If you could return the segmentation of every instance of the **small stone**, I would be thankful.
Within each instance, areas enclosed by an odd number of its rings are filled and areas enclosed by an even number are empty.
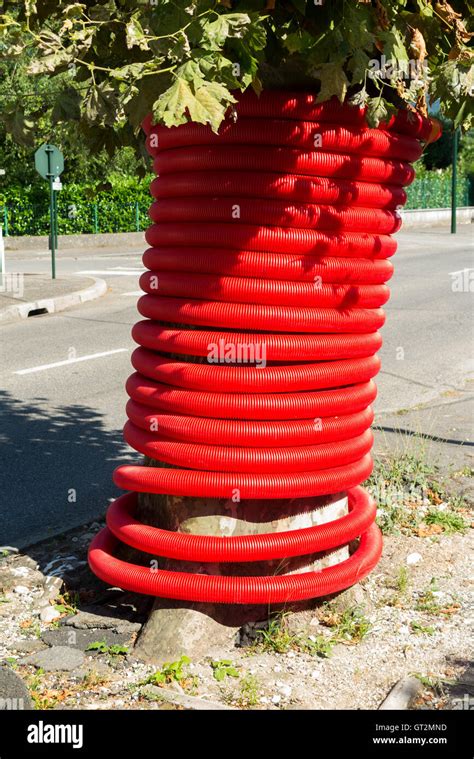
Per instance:
[[[85,662],[85,655],[80,650],[63,646],[54,646],[34,654],[22,660],[22,664],[29,664],[47,671],[71,671],[80,667]]]
[[[320,679],[321,675],[321,672],[317,670],[313,670],[311,674],[311,678],[314,680],[316,680]]]
[[[21,566],[17,567],[12,567],[10,571],[11,571],[12,575],[16,577],[20,577],[24,578],[27,577],[30,572],[29,568],[24,566]]]
[[[60,618],[62,614],[52,606],[48,606],[41,609],[40,617],[41,621],[46,623],[50,623]]]
[[[63,584],[62,578],[54,576],[47,576],[44,583],[44,587],[43,598],[49,600],[47,601],[52,601],[56,599],[61,591]]]
[[[272,698],[272,703],[277,704],[279,704],[281,700],[281,696],[279,695],[274,695]]]
[[[29,588],[23,585],[18,585],[13,588],[13,592],[18,595],[25,595],[29,593]]]
[[[422,558],[421,554],[417,553],[418,552],[413,552],[407,556],[406,561],[407,565],[415,565],[421,562]]]
[[[22,555],[15,559],[18,565],[25,566],[32,570],[37,570],[39,566],[37,561],[36,561],[31,557],[27,555]]]
[[[278,690],[279,688],[280,693],[285,697],[289,697],[292,692],[292,687],[288,685],[284,683],[280,684]]]

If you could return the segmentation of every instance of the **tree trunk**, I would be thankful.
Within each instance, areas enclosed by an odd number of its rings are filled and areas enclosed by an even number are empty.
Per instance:
[[[347,513],[347,497],[344,492],[328,496],[278,501],[259,500],[236,503],[230,500],[164,496],[145,494],[140,495],[137,516],[140,522],[170,530],[202,535],[235,536],[298,530],[335,520]],[[195,659],[200,658],[216,647],[233,645],[240,627],[246,623],[263,620],[282,607],[180,602],[157,599],[135,648],[135,654],[140,658],[157,663],[174,660],[185,654]],[[236,575],[247,576],[300,573],[311,570],[317,571],[340,562],[348,557],[348,547],[295,558],[276,560],[268,562],[201,564],[158,558],[160,568],[176,571],[217,575]],[[301,608],[301,604],[292,605],[285,608]]]

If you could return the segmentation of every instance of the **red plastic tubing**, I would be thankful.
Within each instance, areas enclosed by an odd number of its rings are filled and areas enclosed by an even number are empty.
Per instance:
[[[131,330],[138,347],[131,358],[135,371],[127,381],[128,404],[124,440],[159,466],[120,466],[114,473],[115,484],[129,491],[109,507],[106,527],[95,539],[88,554],[91,568],[103,580],[126,589],[157,596],[197,602],[263,604],[296,601],[338,592],[365,577],[377,564],[383,545],[375,522],[376,503],[360,485],[371,473],[372,424],[380,335],[393,267],[389,260],[397,248],[391,236],[400,226],[399,208],[407,200],[404,188],[414,177],[412,166],[433,129],[428,119],[402,113],[377,129],[367,127],[364,110],[330,101],[319,105],[310,93],[265,92],[260,98],[245,92],[216,136],[208,127],[190,123],[177,128],[154,127],[149,116],[143,124],[157,177],[152,183],[151,225],[146,235],[150,247],[145,253],[138,309],[143,318]],[[303,529],[233,537],[193,535],[141,524],[135,516],[140,492],[183,497],[231,499],[237,491],[240,500],[271,501],[298,512],[318,509],[317,497],[348,491],[348,513],[338,519]],[[215,574],[205,563],[237,564],[305,557],[310,565],[320,553],[351,544],[358,538],[358,547],[345,561],[320,571],[276,575],[271,567],[262,575]],[[119,541],[152,556],[193,563],[187,573],[130,564],[113,556]]]

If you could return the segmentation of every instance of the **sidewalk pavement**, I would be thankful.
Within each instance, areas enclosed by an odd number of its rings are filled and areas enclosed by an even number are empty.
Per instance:
[[[107,285],[104,280],[95,277],[61,276],[53,280],[50,276],[39,274],[8,273],[0,274],[0,324],[47,313],[52,314],[78,304],[98,298],[106,293]]]
[[[395,413],[376,413],[373,429],[375,438],[374,449],[375,455],[395,456],[414,453],[424,450],[427,460],[431,462],[447,476],[456,472],[465,471],[466,477],[461,480],[460,492],[474,504],[474,478],[468,475],[474,471],[474,380],[468,379],[463,389],[446,392],[433,402],[407,410],[403,409]]]

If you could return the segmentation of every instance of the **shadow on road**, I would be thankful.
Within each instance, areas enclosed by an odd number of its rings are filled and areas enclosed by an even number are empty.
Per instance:
[[[109,499],[119,493],[112,482],[112,471],[120,464],[130,462],[130,450],[123,441],[121,430],[108,430],[104,424],[104,415],[94,409],[81,405],[51,407],[46,405],[46,399],[38,397],[30,401],[21,401],[4,391],[0,391],[0,440],[2,444],[1,491],[4,495],[0,511],[0,544],[24,547],[42,539],[103,516]]]

